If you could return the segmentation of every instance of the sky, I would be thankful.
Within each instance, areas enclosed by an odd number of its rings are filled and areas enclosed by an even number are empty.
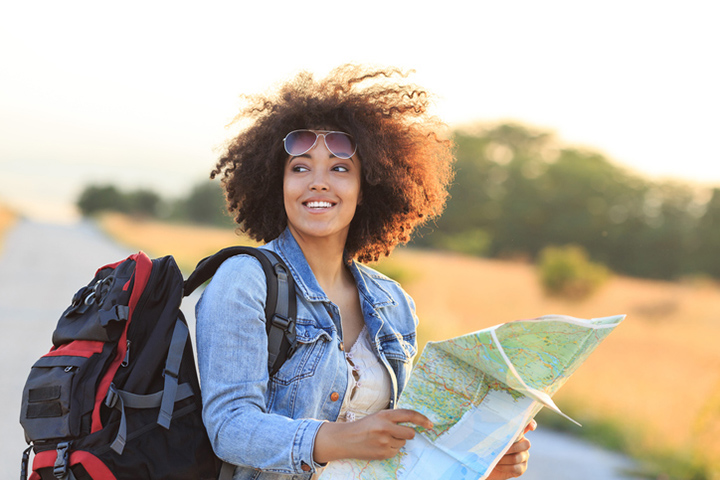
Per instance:
[[[321,76],[336,66],[350,61],[415,70],[410,79],[435,93],[435,112],[452,126],[476,122],[513,121],[554,133],[563,144],[595,149],[615,162],[648,177],[720,185],[719,134],[720,86],[720,3],[714,0],[585,2],[574,0],[480,1],[476,0],[327,2],[251,1],[162,2],[158,1],[91,2],[67,1],[4,2],[0,8],[0,202],[39,219],[63,221],[77,218],[73,205],[85,184],[114,183],[124,188],[150,188],[168,197],[180,197],[208,176],[230,131],[227,127],[239,107],[239,94],[260,92],[304,69]]]

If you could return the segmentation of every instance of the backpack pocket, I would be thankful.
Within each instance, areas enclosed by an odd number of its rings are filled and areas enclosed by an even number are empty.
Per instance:
[[[33,441],[40,441],[78,436],[85,431],[89,432],[92,411],[94,403],[94,393],[95,381],[84,381],[97,373],[95,367],[98,362],[98,355],[92,355],[102,350],[102,343],[98,343],[99,351],[90,351],[80,352],[88,356],[64,355],[53,355],[54,351],[41,358],[33,365],[23,392],[20,421],[29,439]]]
[[[132,268],[135,262],[125,261],[114,270],[107,269],[100,272],[94,281],[79,290],[74,296],[71,304],[62,315],[53,334],[53,344],[57,346],[77,340],[108,342],[114,342],[118,340],[124,330],[130,312],[128,304],[132,292],[131,288]]]
[[[115,342],[120,338],[129,316],[129,306],[116,304],[109,307],[100,309],[95,306],[79,316],[65,314],[61,317],[53,334],[53,345],[61,345],[76,340],[108,342]]]

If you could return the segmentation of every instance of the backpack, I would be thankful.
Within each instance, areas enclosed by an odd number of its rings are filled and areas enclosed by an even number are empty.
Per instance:
[[[21,478],[26,480],[30,451],[35,450],[30,480],[112,480],[116,479],[197,480],[231,477],[232,469],[215,456],[202,421],[200,389],[188,327],[180,306],[182,299],[212,277],[224,260],[238,254],[250,254],[261,262],[267,281],[266,321],[268,337],[268,369],[272,376],[292,353],[294,347],[296,302],[294,282],[286,266],[274,252],[248,247],[229,247],[201,261],[186,282],[172,256],[151,260],[142,251],[119,262],[101,267],[90,282],[75,294],[69,307],[63,312],[53,333],[51,350],[33,365],[23,392],[20,420],[30,447],[23,454]]]

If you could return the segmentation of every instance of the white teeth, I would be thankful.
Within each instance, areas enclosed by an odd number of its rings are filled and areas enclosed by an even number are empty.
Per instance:
[[[330,202],[318,201],[311,201],[313,202],[308,202],[306,205],[310,208],[329,208],[333,206]]]

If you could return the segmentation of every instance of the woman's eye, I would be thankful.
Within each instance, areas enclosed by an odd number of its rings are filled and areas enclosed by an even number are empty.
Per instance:
[[[349,170],[346,166],[340,165],[338,165],[334,167],[333,170],[341,172],[348,172]]]
[[[303,172],[307,172],[308,170],[308,168],[302,165],[296,165],[292,167],[292,171],[295,172],[301,173]]]

